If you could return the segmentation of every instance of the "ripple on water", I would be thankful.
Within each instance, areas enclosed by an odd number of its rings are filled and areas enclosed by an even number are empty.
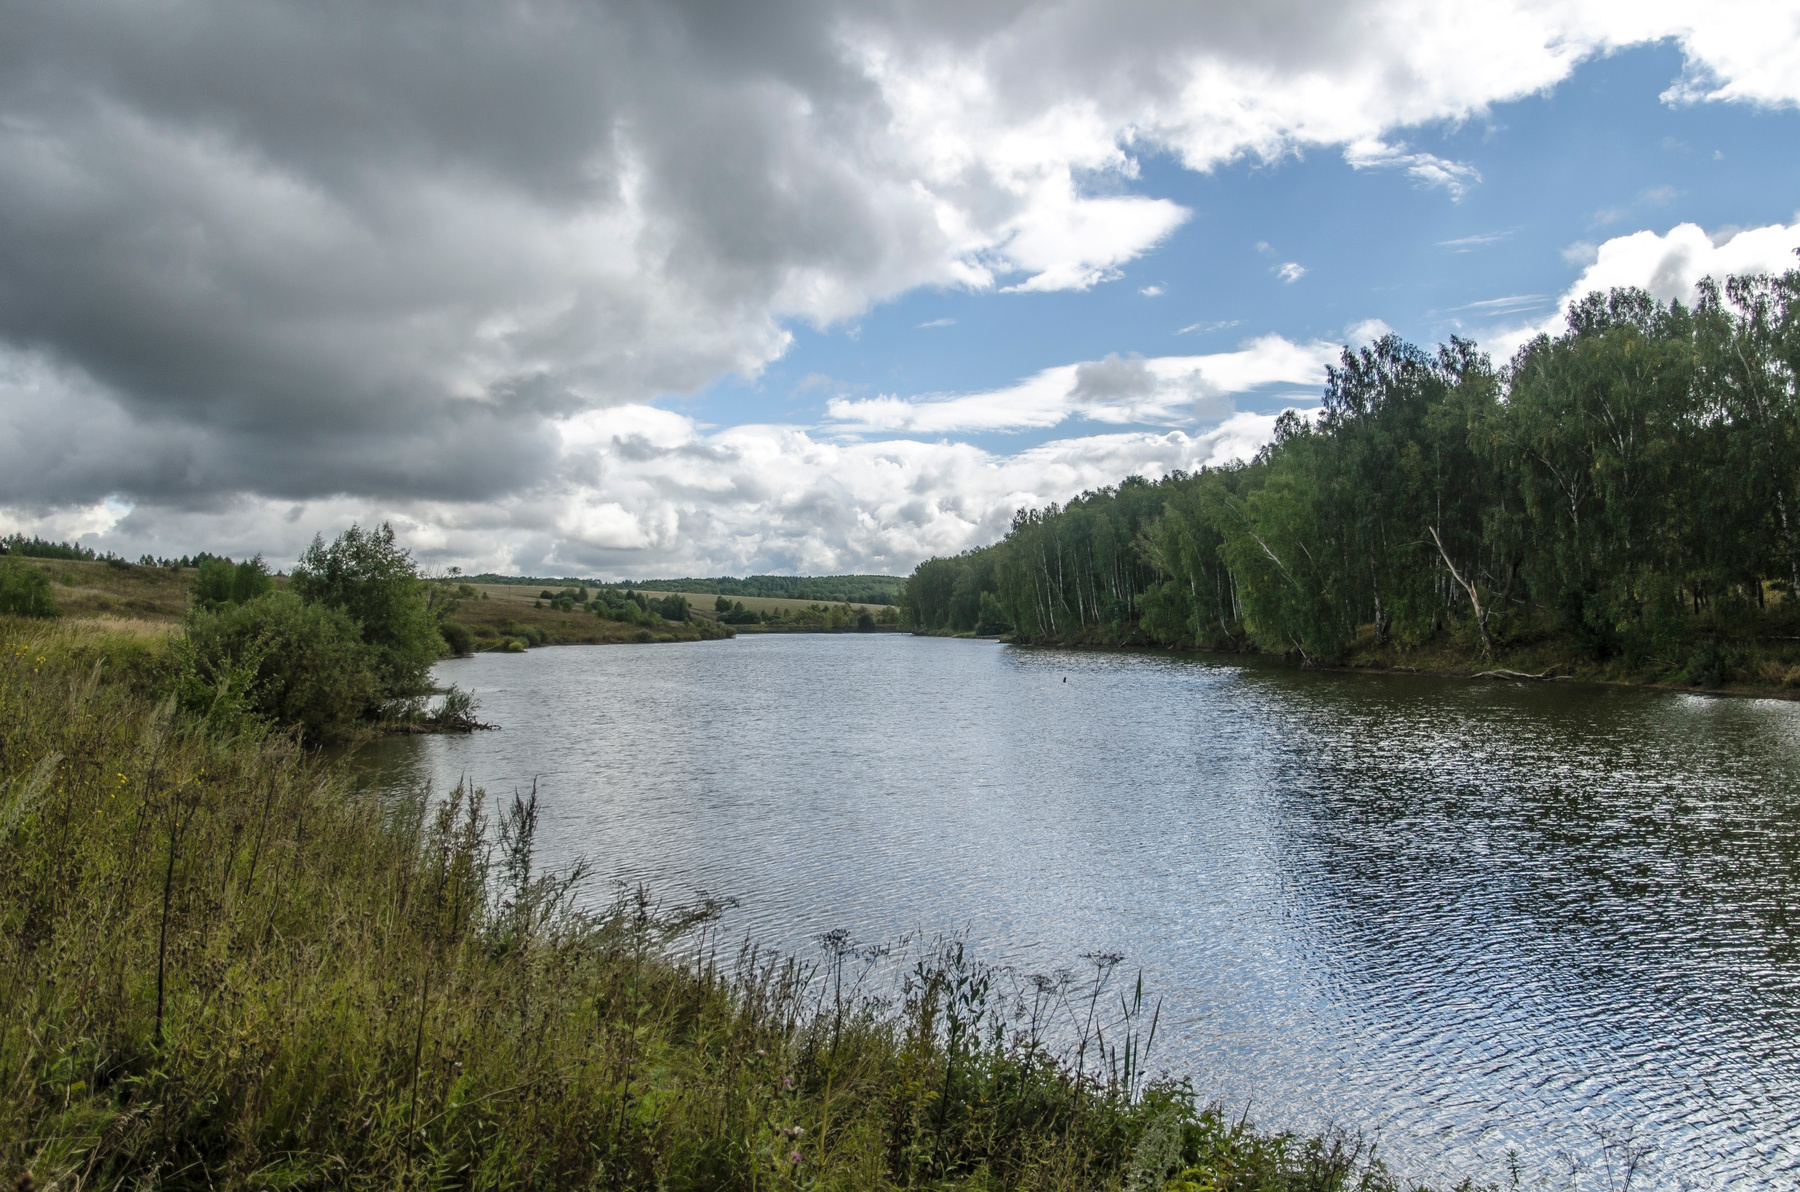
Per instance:
[[[874,941],[913,931],[967,931],[983,955],[1030,970],[1057,967],[1095,950],[1121,950],[1166,1000],[1159,1060],[1269,1125],[1341,1124],[1378,1134],[1388,1159],[1410,1174],[1501,1179],[1512,1151],[1530,1173],[1568,1184],[1572,1164],[1602,1162],[1602,1145],[1650,1147],[1638,1186],[1787,1188],[1800,1176],[1800,705],[1608,689],[1319,674],[1144,655],[1058,652],[886,635],[747,637],[724,643],[551,649],[446,662],[440,676],[476,692],[501,733],[390,742],[372,756],[392,781],[470,779],[496,793],[539,785],[546,863],[594,859],[596,900],[623,879],[678,898],[699,890],[741,898],[730,928],[796,951],[834,927]]]

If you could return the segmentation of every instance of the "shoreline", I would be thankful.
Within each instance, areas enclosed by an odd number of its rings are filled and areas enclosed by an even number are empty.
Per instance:
[[[913,636],[996,642],[1025,648],[1186,656],[1197,659],[1258,659],[1258,664],[1295,670],[1348,675],[1404,676],[1509,683],[1566,683],[1651,690],[1671,694],[1701,695],[1720,698],[1768,699],[1789,702],[1800,701],[1800,687],[1742,683],[1721,685],[1684,684],[1594,671],[1590,667],[1550,664],[1548,673],[1534,674],[1508,666],[1499,658],[1448,665],[1407,666],[1395,663],[1337,660],[1308,663],[1274,652],[1219,647],[1162,645],[1143,642],[1114,642],[1051,640],[1022,640],[1010,635],[979,635],[949,631],[914,631]]]

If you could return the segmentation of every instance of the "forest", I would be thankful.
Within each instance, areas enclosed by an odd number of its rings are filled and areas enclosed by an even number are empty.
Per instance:
[[[1693,307],[1628,288],[1590,295],[1571,310],[1561,335],[1538,335],[1501,367],[1459,337],[1430,353],[1391,336],[1344,354],[1329,373],[1317,416],[1285,412],[1270,444],[1248,463],[1120,483],[1043,509],[1020,510],[1001,543],[921,564],[908,581],[904,604],[917,631],[1012,635],[1017,641],[1136,644],[1285,653],[1307,664],[1414,657],[1527,658],[1714,686],[1735,681],[1797,685],[1800,667],[1789,664],[1800,583],[1800,271],[1705,282]]]

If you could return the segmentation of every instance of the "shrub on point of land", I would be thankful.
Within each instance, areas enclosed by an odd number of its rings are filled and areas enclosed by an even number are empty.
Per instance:
[[[384,699],[402,699],[421,695],[428,687],[428,671],[440,656],[443,642],[415,567],[407,551],[398,545],[392,527],[385,523],[373,531],[352,526],[328,546],[317,536],[294,570],[289,587],[304,600],[343,612],[359,625],[362,639],[373,651],[372,668]]]
[[[459,622],[446,621],[438,628],[451,654],[459,656],[471,653],[474,645],[474,634],[469,627]]]
[[[249,602],[190,617],[177,693],[183,707],[225,730],[240,729],[247,714],[278,724],[298,726],[309,740],[328,740],[345,734],[381,701],[374,653],[363,641],[356,623],[342,612],[304,601],[293,592],[278,592]]]

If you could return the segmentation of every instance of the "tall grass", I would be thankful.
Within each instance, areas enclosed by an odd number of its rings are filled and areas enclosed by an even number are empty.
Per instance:
[[[597,915],[570,906],[576,874],[540,875],[531,866],[535,801],[517,799],[494,813],[477,790],[383,800],[278,734],[222,737],[182,718],[152,688],[142,635],[97,641],[70,630],[0,622],[0,1179],[17,1188],[1081,1188],[1389,1188],[1392,1182],[1355,1142],[1265,1135],[1195,1102],[1183,1084],[1145,1079],[1152,1023],[1140,988],[1120,997],[1103,957],[1089,986],[1065,974],[1008,988],[952,941],[923,951],[893,1000],[870,997],[865,975],[880,956],[834,935],[817,964],[715,947],[712,905],[664,911],[636,892]]]

